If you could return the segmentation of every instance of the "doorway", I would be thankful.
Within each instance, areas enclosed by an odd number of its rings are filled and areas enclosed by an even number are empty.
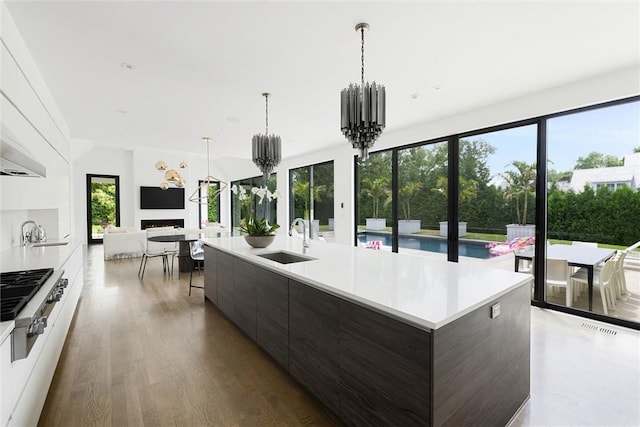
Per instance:
[[[110,226],[120,226],[120,199],[119,176],[87,174],[86,188],[87,194],[87,235],[89,244],[103,243],[104,229]]]

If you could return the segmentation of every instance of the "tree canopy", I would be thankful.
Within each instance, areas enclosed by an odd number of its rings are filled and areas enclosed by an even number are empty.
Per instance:
[[[590,152],[587,156],[578,158],[574,167],[574,169],[587,169],[608,167],[623,166],[623,160],[611,155],[607,155],[602,153],[596,152]]]

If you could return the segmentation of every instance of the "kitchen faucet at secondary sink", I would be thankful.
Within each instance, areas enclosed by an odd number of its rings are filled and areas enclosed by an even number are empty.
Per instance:
[[[307,239],[306,227],[306,223],[303,219],[298,217],[294,219],[290,227],[289,232],[289,236],[292,236],[293,231],[295,226],[299,224],[302,224],[303,230],[303,246],[302,253],[306,255],[306,249],[309,248],[309,243]]]
[[[32,220],[28,220],[23,222],[20,229],[21,242],[24,247],[29,243],[42,242],[46,241],[46,235],[45,231],[43,227]],[[32,224],[31,229],[25,232],[25,225]]]

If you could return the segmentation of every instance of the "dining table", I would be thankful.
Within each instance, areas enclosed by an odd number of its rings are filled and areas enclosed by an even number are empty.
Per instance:
[[[177,242],[179,246],[178,256],[179,272],[188,272],[195,267],[190,254],[190,243],[206,237],[219,237],[236,234],[236,232],[222,231],[211,231],[203,229],[203,232],[191,232],[152,236],[148,237],[148,241],[167,243]]]
[[[583,268],[587,269],[588,287],[588,301],[589,311],[592,311],[593,301],[593,290],[594,270],[597,266],[601,265],[615,254],[616,250],[611,249],[577,245],[553,244],[546,247],[546,255],[547,259],[566,259],[569,266]],[[515,271],[518,272],[519,266],[521,260],[533,260],[534,254],[534,246],[515,255]]]

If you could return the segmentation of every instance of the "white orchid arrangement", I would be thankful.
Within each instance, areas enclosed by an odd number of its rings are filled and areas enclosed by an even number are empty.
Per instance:
[[[282,196],[278,189],[272,192],[266,187],[251,187],[250,193],[258,197],[258,204],[262,204],[266,196],[268,201],[276,200],[282,197]],[[232,193],[238,196],[238,199],[244,204],[251,204],[251,197],[244,186],[234,184],[231,188]]]
[[[282,194],[277,190],[272,192],[266,187],[252,187],[250,191],[251,196],[245,187],[234,184],[231,188],[232,193],[237,196],[240,201],[247,209],[247,215],[240,227],[242,231],[246,232],[250,235],[262,236],[267,235],[272,235],[279,228],[279,224],[269,225],[265,217],[258,220],[254,218],[250,208],[252,201],[252,195],[258,198],[258,204],[262,204],[265,198],[269,201],[280,199]]]

